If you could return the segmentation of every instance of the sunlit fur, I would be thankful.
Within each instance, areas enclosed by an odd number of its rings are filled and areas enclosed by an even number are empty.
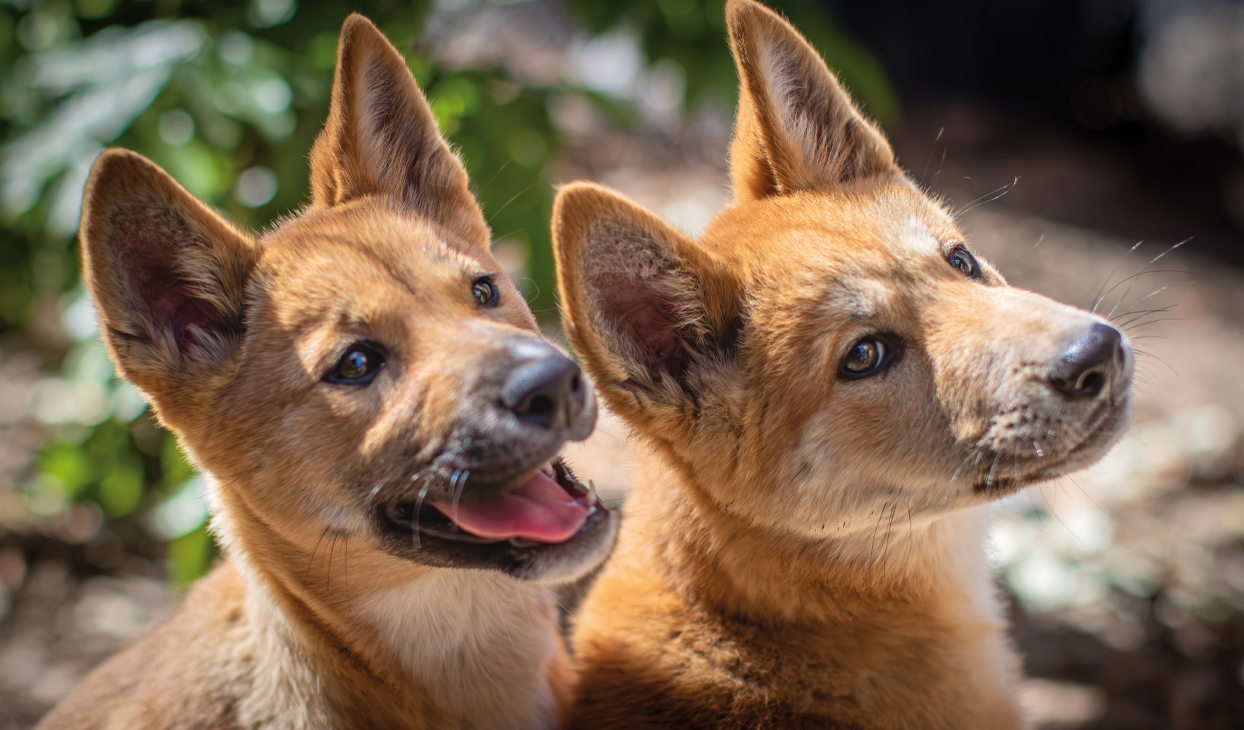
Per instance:
[[[535,319],[489,252],[489,233],[460,163],[447,146],[400,55],[369,21],[355,14],[343,25],[330,117],[311,157],[313,200],[308,208],[255,241],[189,194],[155,165],[134,153],[111,149],[96,162],[86,193],[82,230],[84,276],[99,311],[101,333],[121,374],[139,387],[209,480],[214,528],[228,560],[191,589],[175,619],[95,672],[40,725],[49,728],[545,728],[557,726],[573,677],[560,637],[555,603],[545,587],[493,571],[440,569],[392,554],[377,535],[377,505],[416,492],[415,466],[458,455],[464,427],[488,427],[469,411],[504,341],[539,341]],[[383,343],[389,357],[371,385],[357,388],[321,382],[345,349],[358,339]],[[472,296],[472,280],[491,273],[501,293],[498,306],[482,309]],[[593,560],[578,560],[582,572],[603,559],[607,544]],[[527,457],[502,451],[498,459]]]
[[[564,322],[571,341],[609,405],[632,425],[640,449],[619,546],[577,616],[572,642],[583,678],[572,721],[580,728],[1016,728],[1023,724],[1014,696],[1020,666],[1008,642],[982,547],[988,502],[1030,483],[1085,466],[1101,456],[1127,425],[1132,364],[1126,341],[1126,369],[1099,398],[1073,401],[1052,390],[1047,376],[1070,340],[1100,317],[1006,285],[1000,274],[982,260],[979,280],[969,278],[947,261],[964,236],[953,216],[904,176],[880,132],[857,112],[815,52],[784,20],[751,0],[730,0],[726,13],[742,88],[731,161],[735,199],[696,242],[622,196],[589,183],[572,184],[557,197],[553,221]],[[888,332],[906,345],[902,357],[883,373],[855,381],[839,377],[843,357],[860,337]]]

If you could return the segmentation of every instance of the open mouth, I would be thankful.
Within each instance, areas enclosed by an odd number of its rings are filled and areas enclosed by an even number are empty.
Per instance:
[[[569,542],[598,523],[607,512],[597,500],[591,490],[578,481],[560,459],[556,458],[546,463],[522,480],[513,488],[481,501],[430,500],[422,503],[415,501],[395,501],[385,505],[385,517],[391,525],[410,532],[415,544],[424,539],[469,545],[507,545],[514,548],[532,548]]]

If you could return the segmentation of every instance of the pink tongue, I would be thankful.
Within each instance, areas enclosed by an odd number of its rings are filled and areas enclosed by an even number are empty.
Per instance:
[[[433,506],[456,523],[460,528],[480,537],[499,540],[517,537],[545,543],[557,543],[566,541],[575,535],[588,517],[588,507],[578,502],[544,472],[538,472],[516,489],[500,497],[481,503],[459,503],[455,516],[452,504],[446,501],[432,502]]]

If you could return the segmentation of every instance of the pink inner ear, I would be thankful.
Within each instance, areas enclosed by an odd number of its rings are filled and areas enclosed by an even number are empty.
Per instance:
[[[168,212],[118,216],[114,221],[114,234],[121,249],[120,262],[135,295],[146,304],[157,324],[171,331],[181,352],[196,341],[190,327],[206,330],[220,327],[219,315],[205,298],[195,293],[191,282],[187,281],[178,266],[176,261],[189,253],[183,246],[192,239],[184,224]]]
[[[662,367],[674,375],[680,374],[682,366],[682,354],[678,335],[673,324],[675,303],[670,297],[658,294],[639,280],[617,273],[601,273],[594,277],[592,285],[600,301],[601,314],[627,342],[623,346],[639,354],[649,369]]]
[[[193,326],[202,330],[209,330],[214,324],[214,311],[202,300],[194,297],[185,283],[174,280],[164,283],[159,283],[159,277],[151,277],[145,291],[140,289],[144,299],[151,303],[153,309],[163,320],[165,324],[173,333],[180,350],[184,351],[195,339],[189,327]]]

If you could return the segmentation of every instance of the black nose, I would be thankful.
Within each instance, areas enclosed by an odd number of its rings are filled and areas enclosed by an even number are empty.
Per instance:
[[[1108,391],[1111,381],[1122,373],[1124,362],[1121,334],[1115,328],[1095,322],[1086,333],[1073,341],[1066,349],[1049,375],[1049,381],[1053,387],[1068,397],[1077,399],[1093,397],[1104,391]]]
[[[551,430],[564,429],[571,425],[585,407],[588,395],[587,385],[577,364],[550,347],[548,354],[523,363],[510,374],[502,389],[502,404],[513,412],[522,423]]]

